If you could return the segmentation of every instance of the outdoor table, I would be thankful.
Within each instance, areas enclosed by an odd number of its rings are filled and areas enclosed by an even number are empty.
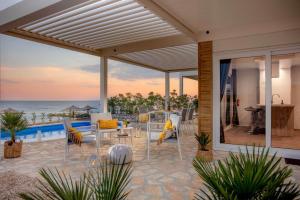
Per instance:
[[[109,129],[98,129],[96,132],[96,144],[97,152],[99,153],[100,146],[101,142],[101,135],[102,137],[105,133],[110,134],[110,139],[112,133],[118,132],[119,141],[120,143],[120,137],[129,137],[128,132],[130,132],[131,143],[133,146],[133,133],[134,127],[121,127],[123,128]]]

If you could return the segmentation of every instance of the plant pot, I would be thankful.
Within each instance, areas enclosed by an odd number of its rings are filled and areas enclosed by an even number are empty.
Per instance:
[[[8,144],[11,142],[7,141],[4,144],[4,158],[16,158],[21,156],[22,150],[22,143],[23,143],[22,141],[13,143],[14,144],[10,145]]]
[[[200,158],[204,160],[209,161],[209,162],[213,160],[213,155],[211,150],[198,150],[196,156],[198,158]]]

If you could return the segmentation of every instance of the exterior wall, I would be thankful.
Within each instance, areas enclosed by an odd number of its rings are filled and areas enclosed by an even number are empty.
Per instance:
[[[219,52],[223,52],[237,50],[245,50],[261,48],[266,48],[274,46],[289,45],[296,44],[300,45],[300,29],[294,29],[296,30],[291,30],[279,32],[265,34],[257,35],[252,35],[244,37],[230,38],[231,39],[214,40],[213,43],[213,51],[214,53]]]
[[[294,110],[294,128],[296,129],[300,129],[300,92],[300,78],[299,80],[300,74],[300,66],[293,66],[291,69],[291,92],[292,96],[291,100],[291,104],[295,105]]]

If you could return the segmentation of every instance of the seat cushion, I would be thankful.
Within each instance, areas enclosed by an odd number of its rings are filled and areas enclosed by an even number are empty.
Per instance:
[[[114,119],[110,120],[100,120],[98,121],[99,125],[99,128],[102,129],[114,129],[118,128],[118,121],[117,119]]]
[[[94,135],[84,135],[82,138],[81,142],[84,143],[90,143],[96,141],[96,136]]]
[[[123,160],[125,164],[131,162],[132,160],[133,152],[132,154],[132,149],[129,145],[123,144],[116,144],[109,148],[108,153],[108,159],[109,159],[111,163],[116,164],[122,164],[123,162]]]
[[[163,132],[151,132],[147,133],[150,134],[150,140],[152,141],[156,141],[160,138],[160,134]],[[173,132],[171,131],[167,131],[165,132],[166,134],[164,138],[165,139],[167,139],[171,137]]]

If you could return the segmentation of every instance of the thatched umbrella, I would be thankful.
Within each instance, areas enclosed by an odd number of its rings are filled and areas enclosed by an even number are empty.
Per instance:
[[[12,108],[7,108],[2,110],[1,109],[0,113],[18,113],[21,112],[17,110]]]
[[[62,112],[66,112],[70,113],[71,116],[74,117],[76,111],[80,111],[81,109],[78,107],[74,105],[71,106],[66,108],[62,110]]]
[[[90,110],[96,109],[96,108],[89,105],[84,106],[86,107],[81,108],[81,110],[86,111],[87,111],[88,115],[90,112]]]

